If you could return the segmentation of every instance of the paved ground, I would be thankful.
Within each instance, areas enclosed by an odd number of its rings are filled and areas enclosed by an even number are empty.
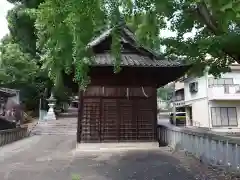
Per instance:
[[[204,173],[208,171],[195,160],[186,158],[182,156],[170,154],[165,147],[161,149],[149,147],[149,149],[142,150],[116,151],[90,152],[75,151],[75,136],[34,136],[3,147],[0,150],[0,180],[71,180],[71,176],[75,174],[79,174],[83,180],[126,180],[130,179],[134,180],[182,180],[205,179],[212,179],[210,178],[203,178]]]

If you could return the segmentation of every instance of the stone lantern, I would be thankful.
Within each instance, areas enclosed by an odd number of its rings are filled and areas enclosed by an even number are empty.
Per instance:
[[[54,96],[52,92],[51,95],[49,99],[47,99],[48,103],[49,109],[46,116],[45,115],[45,120],[48,120],[46,121],[51,120],[56,120],[56,116],[54,110],[54,108],[56,104],[56,98],[55,100]]]

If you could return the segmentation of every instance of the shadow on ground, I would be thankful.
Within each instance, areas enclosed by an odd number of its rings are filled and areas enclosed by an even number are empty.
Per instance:
[[[82,180],[146,180],[193,180],[196,174],[192,171],[187,170],[178,159],[173,156],[164,149],[160,148],[140,150],[120,151],[96,152],[83,152],[75,151],[76,136],[34,136],[0,148],[0,180],[7,180],[71,180],[71,174],[79,174]]]

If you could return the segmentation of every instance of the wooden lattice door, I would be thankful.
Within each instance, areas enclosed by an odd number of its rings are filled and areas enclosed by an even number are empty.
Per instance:
[[[101,141],[106,141],[104,142],[110,141],[114,141],[118,140],[118,117],[117,100],[115,99],[103,99],[102,102],[102,109],[101,128]]]
[[[85,99],[84,102],[83,112],[82,125],[82,131],[81,138],[83,142],[100,142],[101,126],[101,105],[100,100],[96,99]]]
[[[107,142],[130,141],[151,141],[155,139],[155,126],[154,122],[155,118],[153,110],[153,104],[151,99],[128,99],[106,98],[84,98],[84,110],[82,122],[82,129],[81,138],[83,142]]]
[[[136,117],[134,111],[134,102],[133,100],[129,100],[125,99],[127,100],[120,100],[119,103],[119,141],[133,141],[137,140],[137,136]]]
[[[137,104],[138,104],[137,113],[137,118],[136,116],[137,121],[138,139],[139,140],[146,141],[154,140],[155,138],[155,120],[156,122],[155,116],[153,110],[152,104],[150,100],[146,99],[147,100],[139,100]]]

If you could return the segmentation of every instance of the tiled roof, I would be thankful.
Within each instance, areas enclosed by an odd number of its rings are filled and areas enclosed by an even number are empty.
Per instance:
[[[134,47],[139,51],[147,53],[152,56],[157,57],[158,55],[154,52],[146,47],[144,47],[140,44],[138,42],[133,32],[124,24],[124,25],[119,26],[120,30],[121,42],[128,43],[132,45]],[[112,28],[105,30],[103,33],[98,36],[94,38],[93,39],[93,40],[87,44],[87,48],[93,48],[95,46],[99,45],[101,43],[110,36],[111,36],[112,32],[115,29]]]
[[[4,96],[2,97],[9,97],[17,95],[16,94],[16,92],[12,91],[11,90],[11,89],[4,88],[0,88],[0,97]]]
[[[182,62],[177,61],[161,60],[153,60],[146,56],[144,56],[136,54],[122,54],[121,56],[121,60],[122,60],[120,65],[122,66],[137,67],[173,67],[186,66],[181,63]],[[113,66],[114,64],[114,57],[109,54],[98,54],[94,56],[93,63],[92,65],[95,66]]]
[[[135,50],[130,53],[126,53],[122,52],[121,59],[122,60],[120,66],[137,67],[175,67],[186,66],[186,64],[183,64],[181,61],[163,60],[155,53],[147,48],[142,46],[138,43],[134,34],[125,24],[120,24],[122,25],[117,28],[120,28],[121,43],[126,44],[128,44]],[[94,56],[94,60],[92,66],[113,66],[114,64],[114,57],[112,57],[110,53],[106,53],[102,50],[102,54],[95,54]],[[93,39],[87,46],[87,48],[92,48],[97,46],[104,42],[104,40],[108,38],[111,34],[114,28],[110,28],[102,33],[101,35]],[[153,59],[157,59],[158,60],[153,60]]]
[[[107,38],[112,32],[113,29],[111,28],[105,31],[100,35],[92,40],[92,41],[88,43],[87,47],[92,47],[97,45]]]

